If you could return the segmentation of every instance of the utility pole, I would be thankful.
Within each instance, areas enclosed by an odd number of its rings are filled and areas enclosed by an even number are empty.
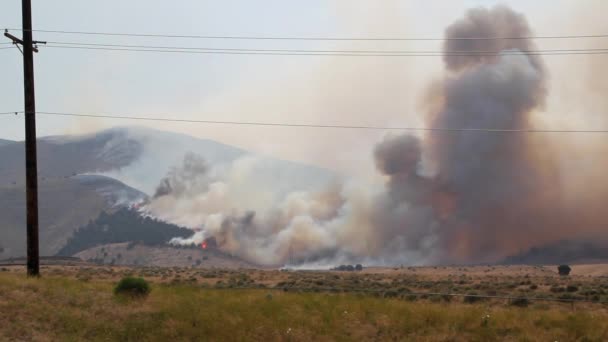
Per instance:
[[[26,188],[27,210],[27,274],[30,276],[39,276],[39,232],[38,199],[37,162],[36,127],[34,73],[33,54],[32,22],[31,13],[31,0],[22,0],[22,22],[23,40],[24,94],[26,165]]]
[[[31,0],[22,0],[22,28],[23,40],[18,39],[5,31],[5,36],[12,40],[14,45],[23,45],[24,93],[25,131],[26,191],[27,221],[26,225],[27,233],[27,272],[28,276],[39,276],[39,233],[38,200],[37,161],[35,101],[34,73],[33,52],[39,52],[33,44],[45,42],[39,42],[33,41],[32,33]]]

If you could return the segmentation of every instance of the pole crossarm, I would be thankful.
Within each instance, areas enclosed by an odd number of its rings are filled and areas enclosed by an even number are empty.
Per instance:
[[[4,36],[12,40],[13,44],[18,45],[24,46],[24,41],[8,32],[9,31],[5,29]],[[32,51],[38,53],[39,51],[37,47],[37,44],[46,44],[46,41],[32,41],[33,46],[32,47]]]

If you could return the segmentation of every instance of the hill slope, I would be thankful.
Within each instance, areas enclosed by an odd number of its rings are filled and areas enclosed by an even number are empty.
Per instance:
[[[117,181],[106,177],[92,176],[78,176],[66,178],[44,178],[39,181],[40,248],[41,255],[53,255],[61,249],[76,229],[98,216],[102,210],[107,210],[128,202],[135,202],[147,198],[144,194]],[[0,198],[2,202],[0,209],[0,259],[5,258],[23,256],[25,252],[25,192],[22,184],[0,186]]]
[[[545,246],[541,246],[533,248],[525,252],[506,258],[503,263],[506,264],[568,264],[598,262],[605,262],[608,258],[608,241],[596,240],[577,240],[573,241],[561,241],[557,243]]]
[[[66,244],[58,253],[58,255],[66,256],[70,256],[87,249],[100,245],[115,243],[130,242],[140,242],[144,244],[154,246],[167,244],[173,237],[188,237],[192,234],[191,230],[183,228],[146,217],[142,217],[136,212],[126,208],[122,208],[114,212],[110,213],[103,212],[94,220],[76,230],[73,235],[69,238]]]
[[[142,244],[124,243],[117,243],[97,246],[85,250],[73,255],[85,261],[116,265],[156,267],[182,267],[215,268],[233,269],[242,268],[258,268],[260,267],[245,261],[239,258],[222,252],[216,249],[203,250],[202,248],[178,248],[167,245],[160,245],[154,246]]]
[[[140,142],[130,138],[126,132],[114,131],[106,131],[95,135],[82,137],[62,137],[40,138],[37,143],[38,155],[38,169],[40,177],[53,178],[60,178],[88,172],[101,172],[108,171],[126,166],[132,163],[142,153],[142,146]],[[3,162],[0,171],[0,184],[13,183],[23,183],[25,166],[24,155],[24,141],[11,144],[0,145],[0,158]]]
[[[153,194],[156,187],[171,168],[181,163],[185,155],[190,152],[198,155],[212,166],[230,163],[241,157],[255,155],[247,151],[210,140],[196,138],[186,135],[138,127],[122,127],[105,130],[94,134],[78,136],[55,136],[38,139],[38,162],[40,177],[55,178],[72,176],[77,174],[90,173],[102,174],[116,179],[149,195]],[[263,162],[258,164],[253,173],[259,176],[258,181],[286,191],[302,190],[318,187],[330,181],[334,176],[330,171],[316,167],[262,156],[258,156]],[[24,142],[17,142],[4,145],[0,143],[0,184],[24,183]]]
[[[2,146],[14,143],[14,141],[8,140],[0,139],[0,146]]]
[[[40,246],[42,255],[53,255],[61,249],[75,230],[98,216],[100,212],[146,198],[146,194],[152,194],[167,172],[181,163],[188,153],[195,153],[220,172],[231,169],[231,163],[245,156],[254,156],[250,152],[213,141],[191,137],[186,135],[134,127],[121,127],[81,136],[55,136],[38,139],[38,155],[40,198]],[[0,200],[2,204],[0,208],[0,258],[23,256],[25,252],[24,142],[0,142]],[[299,190],[308,190],[319,188],[335,177],[331,172],[320,168],[256,155],[258,161],[250,166],[248,182],[271,189],[278,194]]]

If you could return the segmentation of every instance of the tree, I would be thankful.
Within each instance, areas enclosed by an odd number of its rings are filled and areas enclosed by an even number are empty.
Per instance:
[[[568,276],[571,271],[571,267],[567,265],[561,265],[559,266],[558,267],[558,271],[559,275],[564,276]]]

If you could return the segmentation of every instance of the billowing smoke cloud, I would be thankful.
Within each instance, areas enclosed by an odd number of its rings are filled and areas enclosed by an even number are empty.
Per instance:
[[[552,175],[550,161],[538,160],[535,153],[543,142],[539,140],[532,140],[528,134],[473,131],[459,131],[443,132],[431,131],[422,139],[408,135],[388,138],[376,148],[376,161],[378,168],[388,176],[386,199],[378,201],[383,204],[376,208],[374,226],[379,229],[388,241],[392,238],[402,238],[401,248],[418,251],[426,262],[479,262],[492,261],[527,247],[527,243],[537,243],[553,220],[543,204],[558,179]],[[528,39],[486,39],[464,40],[455,38],[528,37],[533,35],[524,17],[505,7],[500,6],[490,9],[481,8],[470,10],[464,17],[447,28],[444,47],[446,75],[441,85],[433,87],[434,93],[429,96],[431,111],[428,115],[428,126],[441,128],[531,129],[530,117],[534,110],[543,107],[546,94],[546,73],[541,60],[528,52],[535,48]],[[433,171],[433,176],[423,176],[422,163],[424,153]],[[554,195],[552,202],[559,201]]]
[[[374,262],[380,264],[400,263],[487,262],[495,261],[531,247],[567,238],[574,222],[589,224],[581,233],[592,234],[597,231],[586,203],[563,202],[558,169],[550,144],[541,137],[519,132],[473,131],[430,131],[426,136],[390,135],[375,147],[374,156],[376,167],[387,180],[381,189],[348,183],[334,186],[319,192],[295,192],[279,198],[268,189],[257,189],[245,166],[257,160],[239,160],[223,173],[214,172],[198,157],[188,156],[182,168],[173,170],[163,181],[148,209],[152,214],[173,222],[203,229],[189,240],[173,241],[177,243],[199,242],[208,237],[214,236],[220,248],[258,263],[279,264],[290,261],[343,260]],[[547,92],[547,73],[540,57],[529,52],[535,48],[529,39],[458,39],[454,38],[529,37],[532,33],[525,18],[506,7],[499,6],[491,9],[479,8],[468,11],[464,18],[447,27],[444,48],[445,78],[433,87],[428,99],[427,123],[430,127],[523,130],[533,128],[532,117],[535,111],[543,108]]]
[[[440,194],[451,202],[444,220],[441,224],[442,252],[453,260],[476,260],[495,257],[492,253],[504,253],[509,246],[521,248],[524,244],[514,243],[513,239],[524,239],[522,232],[534,233],[528,223],[538,227],[547,223],[540,212],[530,213],[531,203],[539,203],[547,183],[555,181],[549,172],[534,160],[534,143],[528,133],[464,132],[438,133],[432,132],[425,138],[425,146],[436,167],[437,174],[433,180]],[[492,9],[479,8],[469,11],[465,17],[447,28],[444,61],[448,72],[440,96],[442,105],[436,112],[429,115],[429,125],[435,127],[507,129],[529,129],[531,112],[544,106],[546,93],[546,73],[539,57],[525,53],[535,48],[532,42],[526,39],[482,40],[455,40],[461,37],[487,38],[492,37],[528,37],[533,35],[524,17],[505,7],[496,7]],[[534,222],[522,222],[523,217]],[[452,54],[453,50],[464,54]]]
[[[183,194],[187,191],[189,186],[194,186],[198,189],[198,182],[205,182],[204,178],[200,179],[207,174],[208,167],[204,159],[193,153],[190,152],[185,155],[182,166],[174,168],[170,171],[166,177],[162,179],[153,196],[156,198],[170,194],[175,196],[179,196]]]
[[[151,214],[165,220],[200,230],[189,239],[174,239],[173,243],[183,244],[200,243],[206,238],[214,237],[219,247],[224,250],[252,261],[264,264],[278,264],[288,260],[310,260],[326,255],[334,255],[340,243],[338,241],[339,230],[347,226],[342,223],[342,211],[347,209],[347,202],[342,192],[343,187],[336,185],[319,192],[292,192],[282,198],[270,189],[265,189],[265,184],[257,184],[254,172],[256,164],[265,163],[264,159],[249,156],[238,159],[229,165],[210,169],[201,157],[193,154],[187,154],[182,166],[172,169],[166,178],[162,180],[155,197],[145,208]]]

